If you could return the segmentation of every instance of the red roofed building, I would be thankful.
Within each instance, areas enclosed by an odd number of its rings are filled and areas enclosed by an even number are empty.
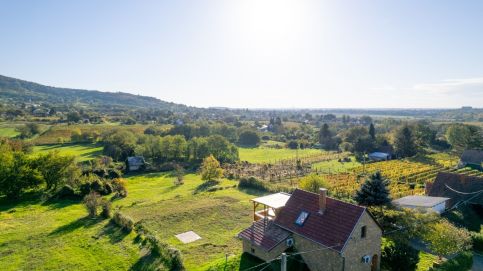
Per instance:
[[[243,241],[244,251],[264,260],[268,261],[276,258],[283,252],[289,249],[295,249],[300,255],[310,270],[379,270],[381,253],[381,242],[382,230],[369,212],[363,207],[327,197],[327,189],[322,189],[318,194],[296,189],[288,198],[284,206],[280,207],[280,201],[276,202],[278,207],[271,213],[276,215],[262,217],[254,216],[255,221],[252,226],[241,232],[239,236]],[[270,210],[270,202],[266,200],[268,196],[252,200],[254,201],[254,213],[264,213],[255,211],[260,202],[264,202],[264,210]],[[258,199],[262,199],[259,203]]]

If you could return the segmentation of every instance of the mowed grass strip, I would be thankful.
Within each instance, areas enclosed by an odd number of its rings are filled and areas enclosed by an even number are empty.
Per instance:
[[[261,147],[255,148],[247,148],[239,147],[239,156],[241,161],[247,161],[251,163],[274,163],[281,160],[288,159],[292,159],[297,157],[301,157],[310,155],[321,154],[325,152],[317,149],[302,149],[296,150],[285,148],[278,149],[274,148]]]
[[[43,154],[47,153],[51,151],[58,151],[62,155],[78,156],[79,161],[84,161],[93,159],[102,154],[103,147],[99,145],[95,144],[62,144],[64,145],[57,144],[52,145],[46,145],[34,146],[33,151],[34,154]]]
[[[6,137],[11,138],[15,137],[20,134],[16,129],[17,128],[11,127],[0,127],[0,137]]]

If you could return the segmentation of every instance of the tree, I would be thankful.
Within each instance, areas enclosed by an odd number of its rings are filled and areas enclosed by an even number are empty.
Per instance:
[[[333,137],[332,132],[331,132],[327,123],[324,123],[321,128],[319,132],[319,142],[323,148],[328,150],[337,148],[337,144]]]
[[[450,223],[446,220],[442,220],[430,226],[430,229],[424,238],[429,244],[430,249],[436,253],[441,260],[442,256],[454,254],[471,248],[471,236],[467,230],[463,228],[459,228]]]
[[[85,196],[83,201],[86,208],[88,212],[89,217],[91,217],[92,218],[97,216],[97,212],[98,208],[101,204],[101,198],[99,194],[93,191],[87,195]]]
[[[136,143],[137,139],[133,132],[126,130],[115,130],[104,136],[104,146],[103,153],[111,157],[115,160],[120,161],[124,161],[129,156],[133,156]]]
[[[379,171],[370,176],[356,193],[355,199],[360,205],[371,206],[382,206],[390,203],[389,191],[387,187],[388,181],[382,178],[382,177]]]
[[[384,270],[401,271],[412,271],[416,269],[417,264],[419,261],[419,252],[413,248],[404,241],[400,240],[391,240],[383,237],[382,241],[381,262],[381,266]]]
[[[240,145],[244,146],[248,146],[253,147],[258,146],[260,142],[260,138],[258,134],[256,132],[248,130],[241,132],[239,136],[239,140],[238,141]]]
[[[375,132],[375,128],[372,122],[369,127],[369,134],[372,140],[375,140],[376,138]]]
[[[327,188],[328,186],[327,182],[326,181],[322,176],[315,174],[311,174],[304,177],[300,180],[299,185],[300,188],[311,192],[318,193],[320,188]]]
[[[174,166],[176,178],[174,184],[176,185],[180,185],[184,183],[184,168],[178,164],[177,164]]]
[[[396,131],[394,144],[396,152],[399,156],[403,157],[407,157],[414,156],[417,152],[417,147],[415,143],[415,139],[412,132],[410,127],[406,125]]]
[[[221,167],[220,168],[220,164],[212,154],[204,159],[202,164],[201,167],[201,176],[202,180],[208,181],[210,180],[214,180],[221,177],[223,175],[223,171]]]
[[[64,156],[60,155],[58,151],[50,152],[48,154],[40,156],[36,161],[37,167],[40,172],[45,180],[47,189],[55,189],[60,186],[67,182],[71,183],[76,177],[80,176],[80,171],[76,165],[74,156]]]
[[[6,144],[0,144],[0,194],[6,195],[9,199],[18,198],[23,191],[39,186],[43,181],[43,176],[36,167],[34,158],[28,157],[25,153],[18,151],[12,151],[11,147]]]
[[[375,147],[375,143],[373,139],[372,138],[368,136],[363,136],[365,137],[359,137],[356,141],[353,147],[354,147],[354,152],[359,153],[368,153],[373,151]]]
[[[454,150],[461,152],[466,149],[483,148],[483,137],[481,129],[476,126],[471,125],[459,124],[453,124],[447,129],[446,133],[446,137],[448,141],[452,146]]]

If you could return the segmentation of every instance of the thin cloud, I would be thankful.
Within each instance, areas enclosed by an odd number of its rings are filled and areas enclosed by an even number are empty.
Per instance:
[[[454,79],[444,80],[438,83],[427,83],[417,84],[410,88],[412,90],[420,92],[424,92],[433,94],[460,95],[483,95],[483,77],[478,78]]]

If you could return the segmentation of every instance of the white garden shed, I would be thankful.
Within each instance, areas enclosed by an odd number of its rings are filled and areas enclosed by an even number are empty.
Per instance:
[[[436,212],[436,213],[440,214],[446,210],[447,206],[447,202],[450,198],[442,197],[434,197],[428,196],[414,195],[412,196],[408,196],[401,198],[392,201],[393,205],[404,208],[419,209]]]

